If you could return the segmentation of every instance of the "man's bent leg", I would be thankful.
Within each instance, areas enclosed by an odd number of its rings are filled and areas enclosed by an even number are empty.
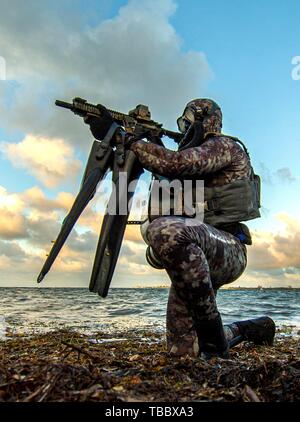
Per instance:
[[[185,225],[183,218],[171,217],[156,219],[149,227],[147,234],[150,244],[155,252],[160,258],[164,266],[170,277],[175,290],[178,296],[184,303],[190,312],[198,338],[200,351],[207,356],[211,353],[222,356],[227,354],[228,344],[225,337],[220,315],[217,309],[214,292],[210,277],[210,272],[208,262],[204,253],[199,244],[199,239],[205,241],[209,241],[208,226],[200,223],[199,226],[192,227]],[[215,246],[212,242],[205,245],[205,246],[215,252]]]

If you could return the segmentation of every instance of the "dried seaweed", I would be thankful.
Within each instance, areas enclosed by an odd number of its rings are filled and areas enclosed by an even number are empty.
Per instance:
[[[0,401],[24,402],[65,401],[195,401],[259,402],[299,401],[300,380],[299,345],[297,337],[278,338],[273,347],[256,346],[250,343],[244,343],[233,349],[229,360],[213,359],[208,362],[198,358],[169,356],[166,352],[164,338],[159,334],[148,332],[138,334],[130,333],[115,335],[112,339],[105,333],[94,336],[93,340],[81,333],[66,330],[30,336],[15,335],[0,343]]]

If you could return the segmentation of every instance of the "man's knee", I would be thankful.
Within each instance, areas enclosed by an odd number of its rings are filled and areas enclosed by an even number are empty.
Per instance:
[[[156,254],[160,256],[169,255],[174,251],[186,244],[191,243],[187,232],[187,228],[183,221],[179,219],[174,218],[170,217],[162,217],[154,220],[149,226],[147,230],[147,238],[151,247],[152,247]]]

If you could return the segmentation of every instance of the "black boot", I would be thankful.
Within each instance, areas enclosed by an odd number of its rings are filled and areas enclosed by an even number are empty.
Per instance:
[[[238,327],[243,340],[251,341],[255,344],[260,345],[273,345],[274,335],[275,337],[275,331],[276,327],[274,322],[271,318],[267,317],[262,317],[243,321],[238,321],[233,323]]]
[[[213,357],[220,357],[225,359],[229,357],[229,347],[228,342],[225,336],[223,327],[220,315],[215,319],[209,320],[201,320],[194,324],[195,329],[198,337],[199,349],[199,356],[204,359],[207,360]]]

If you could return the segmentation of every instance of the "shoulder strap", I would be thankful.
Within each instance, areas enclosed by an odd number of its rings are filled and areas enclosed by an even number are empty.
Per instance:
[[[250,155],[248,150],[244,143],[238,138],[233,136],[227,135],[223,135],[233,140],[242,145],[243,148],[245,152],[249,159],[250,159]]]
[[[248,158],[249,158],[251,170],[251,179],[253,180],[255,177],[256,176],[253,168],[251,164],[250,155],[246,146],[245,145],[239,138],[232,136],[224,134],[220,134],[227,137],[242,145],[243,148]]]
[[[250,159],[250,155],[248,150],[245,145],[239,138],[229,135],[221,133],[215,132],[208,132],[205,136],[206,139],[209,136],[224,136],[231,139],[240,144],[241,144],[245,152],[249,159]]]

